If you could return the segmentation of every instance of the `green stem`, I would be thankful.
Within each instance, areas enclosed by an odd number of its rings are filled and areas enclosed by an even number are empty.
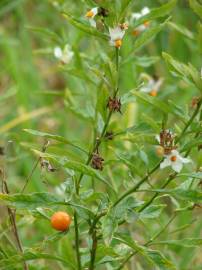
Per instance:
[[[198,103],[196,108],[191,117],[185,126],[180,135],[176,140],[176,143],[180,141],[189,127],[190,126],[197,115],[199,111],[202,104],[202,98]]]
[[[81,261],[79,247],[79,232],[78,225],[77,214],[78,213],[74,212],[74,220],[75,236],[75,242],[76,254],[77,258],[78,270],[81,270]]]
[[[99,220],[105,213],[102,213],[94,219],[91,229],[90,229],[92,240],[91,257],[89,266],[89,270],[94,270],[95,258],[96,258],[97,242],[97,236],[96,225]],[[92,158],[93,153],[97,150],[102,141],[102,140],[105,136],[113,111],[110,111],[108,114],[107,119],[104,126],[100,136],[99,140],[96,141],[93,148],[86,163],[88,165],[90,162]],[[116,64],[117,78],[116,85],[114,91],[114,98],[117,96],[118,92],[119,71],[119,49],[116,48]],[[78,182],[80,183],[84,174],[81,174]]]
[[[119,203],[126,197],[131,194],[137,191],[138,188],[146,181],[147,181],[150,176],[159,168],[161,161],[149,172],[148,173],[145,177],[144,177],[133,187],[124,193],[121,197],[117,199],[112,206],[113,207],[114,207]]]

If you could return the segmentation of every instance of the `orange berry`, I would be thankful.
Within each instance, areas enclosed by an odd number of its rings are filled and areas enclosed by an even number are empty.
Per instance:
[[[52,215],[51,220],[51,224],[53,228],[59,231],[66,231],[69,227],[71,223],[71,217],[65,212],[60,211],[56,212]]]
[[[149,94],[149,95],[154,97],[157,96],[157,91],[156,90],[152,90]]]
[[[115,41],[115,46],[116,48],[120,48],[122,44],[122,40],[120,39],[119,39]]]
[[[175,162],[177,159],[177,157],[175,156],[171,156],[170,160],[173,162]]]

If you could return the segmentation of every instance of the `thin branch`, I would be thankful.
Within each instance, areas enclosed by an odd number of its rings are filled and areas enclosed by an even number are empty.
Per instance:
[[[41,159],[41,157],[39,157],[36,161],[32,168],[30,173],[26,179],[25,183],[21,191],[22,194],[24,192],[32,177]],[[42,149],[43,154],[46,150],[49,144],[49,141],[46,141],[43,146]]]
[[[11,208],[7,206],[7,209],[11,225],[13,229],[13,233],[15,237],[19,251],[23,254],[23,250],[19,235],[16,223],[16,218],[15,211],[13,212]],[[8,194],[9,194],[9,191],[7,183],[6,183],[4,171],[1,170],[0,173],[2,177],[2,192]],[[29,269],[28,266],[24,260],[23,264],[23,268],[24,270],[28,270]]]

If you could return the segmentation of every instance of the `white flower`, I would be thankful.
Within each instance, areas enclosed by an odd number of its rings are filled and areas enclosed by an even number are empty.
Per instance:
[[[124,35],[125,35],[125,29],[120,26],[118,26],[114,28],[109,28],[110,39],[110,43],[111,45],[117,47],[115,48],[120,48],[122,44],[122,40]]]
[[[92,27],[96,27],[96,23],[94,19],[94,18],[98,13],[98,7],[95,7],[93,8],[87,12],[85,16],[86,16],[86,17],[89,21]]]
[[[137,20],[146,15],[150,13],[150,9],[148,7],[144,7],[139,13],[132,13],[132,17],[131,15],[132,22],[134,20]],[[149,25],[148,21],[145,21],[144,23],[136,27],[134,31],[133,32],[134,35],[136,36],[140,33],[144,31],[148,26]]]
[[[132,13],[132,16],[131,16],[134,21],[135,18],[135,20],[139,19],[144,16],[150,13],[150,9],[148,7],[144,7],[139,13]]]
[[[62,62],[62,63],[67,64],[72,60],[74,53],[71,49],[69,45],[67,43],[64,48],[64,49],[59,48],[61,47],[55,47],[54,50],[54,56]]]
[[[184,163],[188,163],[192,161],[191,160],[187,158],[182,158],[184,157],[180,156],[179,152],[176,150],[172,150],[170,154],[165,156],[165,157],[164,161],[160,164],[160,168],[162,169],[166,167],[171,166],[173,170],[179,173],[182,169]]]
[[[142,92],[147,93],[152,96],[156,96],[159,91],[161,86],[163,82],[163,80],[164,79],[160,78],[156,80],[148,75],[144,77],[148,80],[147,83],[142,86],[140,90]]]

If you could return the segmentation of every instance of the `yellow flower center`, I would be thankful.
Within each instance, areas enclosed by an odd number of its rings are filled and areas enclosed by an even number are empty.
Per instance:
[[[92,18],[94,15],[93,11],[91,10],[87,12],[86,15],[87,18]]]
[[[157,96],[157,91],[154,89],[150,91],[152,92],[149,93],[149,95],[154,97]]]
[[[137,37],[140,33],[140,31],[136,29],[134,29],[132,33],[133,36]]]
[[[177,159],[177,157],[175,156],[171,156],[170,160],[173,162],[175,162]]]
[[[122,40],[120,39],[119,39],[115,41],[115,46],[116,48],[120,48],[122,44]]]
[[[145,21],[144,24],[145,27],[147,27],[151,24],[150,23],[149,21]]]

